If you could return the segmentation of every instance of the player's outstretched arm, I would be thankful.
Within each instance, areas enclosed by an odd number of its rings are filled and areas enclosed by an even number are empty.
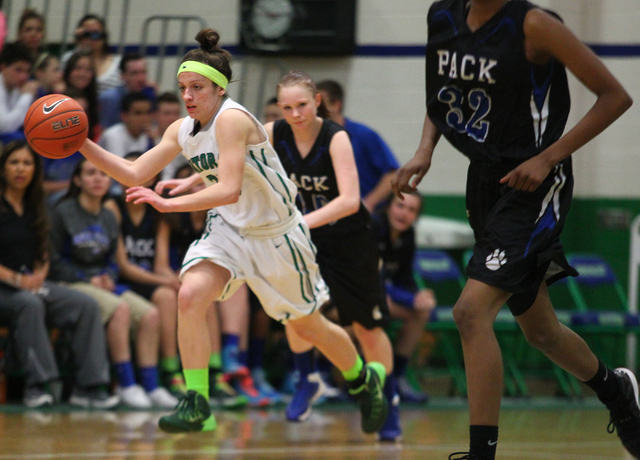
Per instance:
[[[256,129],[252,120],[245,114],[238,110],[227,110],[218,116],[216,124],[216,137],[220,153],[218,161],[217,180],[213,185],[194,193],[166,199],[159,196],[155,191],[142,187],[133,187],[127,190],[127,201],[132,201],[136,204],[148,203],[161,212],[189,212],[209,209],[234,203],[239,199],[240,195],[244,172],[245,150],[250,133]],[[151,153],[156,147],[145,154]]]
[[[417,186],[428,171],[431,165],[431,160],[433,153],[441,134],[430,119],[428,113],[425,116],[420,144],[413,158],[397,171],[391,181],[391,187],[396,196],[403,200],[403,193],[410,193],[415,191]]]
[[[111,153],[92,141],[87,139],[80,149],[81,153],[101,170],[119,182],[127,186],[134,186],[142,184],[153,178],[180,153],[181,149],[178,143],[177,138],[179,127],[182,120],[178,120],[167,129],[160,143],[132,162]]]

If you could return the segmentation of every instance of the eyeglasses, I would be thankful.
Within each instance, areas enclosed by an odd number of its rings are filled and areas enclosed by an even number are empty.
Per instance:
[[[100,40],[106,38],[106,33],[102,32],[94,31],[86,31],[78,35],[78,38],[81,39]]]

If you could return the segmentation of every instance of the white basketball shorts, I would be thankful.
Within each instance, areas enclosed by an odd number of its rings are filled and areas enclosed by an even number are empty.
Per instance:
[[[185,256],[180,275],[181,279],[189,268],[203,261],[208,260],[229,270],[231,277],[218,300],[228,299],[245,282],[258,298],[269,316],[282,323],[311,314],[329,300],[329,294],[315,259],[315,247],[311,241],[308,227],[303,223],[299,224],[292,230],[281,236],[267,239],[259,239],[240,235],[237,230],[228,225],[213,209],[207,216],[207,223],[202,237],[191,244]]]

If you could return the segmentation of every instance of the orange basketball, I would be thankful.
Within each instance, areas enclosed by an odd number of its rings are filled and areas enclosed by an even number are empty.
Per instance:
[[[82,107],[73,99],[61,94],[51,94],[36,100],[29,109],[25,117],[24,126],[24,133],[29,144],[36,152],[48,158],[57,159],[68,157],[77,151],[88,137],[88,119]]]

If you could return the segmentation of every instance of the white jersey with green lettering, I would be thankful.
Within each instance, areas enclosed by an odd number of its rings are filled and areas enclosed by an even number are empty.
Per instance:
[[[215,134],[216,121],[222,112],[230,109],[241,110],[249,115],[266,139],[263,143],[246,146],[244,175],[239,200],[235,203],[216,208],[217,214],[233,227],[241,228],[271,227],[291,218],[297,211],[295,203],[297,187],[287,176],[277,154],[269,142],[268,137],[261,123],[245,108],[227,96],[218,111],[209,123],[194,134],[195,119],[188,117],[184,119],[179,129],[178,142],[186,159],[203,180],[207,187],[218,182],[218,167],[220,153]]]

